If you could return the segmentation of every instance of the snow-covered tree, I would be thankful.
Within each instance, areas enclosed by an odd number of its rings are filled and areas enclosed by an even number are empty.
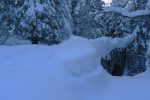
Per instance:
[[[126,7],[126,6],[130,0],[112,0],[112,2],[111,6],[120,7]]]
[[[104,21],[106,27],[105,31],[106,29],[105,33],[103,33],[104,35],[112,37],[123,37],[131,33],[132,33],[133,30],[131,28],[131,18],[126,17],[122,16],[121,16],[118,14],[111,12],[109,13],[105,13],[102,20],[101,18],[100,20]]]
[[[120,14],[112,12],[98,12],[97,17],[96,15],[95,19],[97,22],[97,23],[101,25],[101,29],[100,29],[102,33],[102,35],[113,37],[124,37],[126,35],[130,33],[132,33],[133,30],[131,26],[131,18],[124,16],[120,16]],[[111,7],[120,7],[119,4],[124,4],[125,2],[126,1],[122,2],[124,1],[117,2],[117,0],[113,0],[115,1],[112,1]]]
[[[72,32],[72,28],[71,27],[72,21],[70,13],[70,4],[69,0],[3,0],[0,2],[1,6],[0,9],[2,14],[2,18],[3,22],[1,22],[1,25],[5,27],[0,30],[2,31],[6,28],[6,31],[10,31],[10,32],[1,32],[1,34],[6,35],[6,33],[10,33],[14,35],[16,35],[24,39],[28,39],[35,43],[42,42],[40,43],[54,44],[59,42],[68,38]]]
[[[129,11],[134,11],[138,10],[145,9],[146,5],[148,0],[127,0],[127,4],[126,7],[127,7]]]
[[[146,70],[146,64],[145,66],[146,59],[146,55],[148,42],[150,38],[150,33],[149,35],[150,27],[150,16],[149,18],[150,12],[149,6],[148,2],[150,1],[146,0],[128,0],[127,5],[122,7],[123,6],[119,6],[109,7],[104,10],[107,12],[112,12],[131,19],[131,24],[130,28],[133,30],[137,25],[138,27],[139,25],[140,29],[134,42],[127,48],[126,53],[126,64],[128,75],[134,75],[138,73],[142,72]]]
[[[13,15],[14,11],[13,7],[14,9],[14,1],[8,0],[1,0],[0,3],[0,21],[1,19],[0,24],[0,44],[4,44],[7,39],[13,34],[14,26],[14,20],[12,19],[14,19]]]
[[[101,16],[101,12],[103,7],[101,6],[105,3],[101,1],[103,0],[72,0],[73,10],[72,9],[72,14],[74,21],[74,34],[77,35],[82,36],[88,38],[95,38],[101,36],[102,36],[102,29],[103,25],[102,24],[104,23],[100,23],[96,21],[97,16]]]
[[[129,75],[133,75],[144,71],[146,70],[146,57],[147,53],[146,55],[148,44],[148,42],[150,38],[150,34],[149,33],[150,29],[149,24],[150,26],[150,19],[149,15],[142,15],[144,16],[139,16],[132,19],[132,26],[134,27],[136,25],[140,26],[140,30],[137,36],[137,37],[132,45],[133,46],[129,48],[131,49],[127,51],[129,54],[130,55],[134,55],[131,61],[131,62],[128,67],[129,71]],[[138,11],[138,9],[140,14],[141,13],[143,12],[140,12],[140,10],[148,10],[146,9],[147,5],[147,1],[149,0],[131,0],[129,3],[130,6],[128,7],[130,11]]]

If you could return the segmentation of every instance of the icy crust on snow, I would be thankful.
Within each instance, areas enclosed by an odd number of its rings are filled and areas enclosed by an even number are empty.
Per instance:
[[[118,42],[113,42],[119,39],[113,39],[104,37],[94,40],[89,40],[78,37],[73,36],[68,40],[59,45],[49,46],[42,45],[40,46],[34,45],[12,46],[0,46],[0,100],[135,100],[150,100],[149,90],[150,91],[149,83],[150,85],[149,72],[148,70],[145,74],[141,74],[135,77],[113,77],[109,75],[104,71],[100,65],[100,57],[109,52],[115,47],[118,47]]]

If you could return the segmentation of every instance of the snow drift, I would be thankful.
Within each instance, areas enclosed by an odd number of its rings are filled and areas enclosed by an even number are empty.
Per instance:
[[[124,47],[128,43],[127,39],[121,39],[117,38],[113,39],[105,37],[94,40],[89,40],[73,36],[68,40],[59,45],[49,46],[42,45],[40,46],[35,45],[9,46],[0,46],[0,100],[111,100],[134,100],[132,99],[139,100],[143,99],[145,100],[149,100],[150,98],[149,94],[150,88],[149,86],[150,82],[149,76],[149,72],[133,77],[113,77],[107,74],[107,73],[100,65],[100,58],[111,51],[112,49],[120,47]],[[119,44],[122,43],[122,45],[117,45],[119,40]],[[129,39],[131,39],[132,35]]]

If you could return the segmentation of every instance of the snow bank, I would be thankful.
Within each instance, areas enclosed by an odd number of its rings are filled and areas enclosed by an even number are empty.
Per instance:
[[[71,74],[76,76],[80,76],[84,75],[93,71],[95,71],[95,70],[97,66],[98,59],[97,59],[98,57],[96,53],[96,51],[92,43],[86,39],[81,38],[73,36],[69,41],[66,41],[61,44],[57,49],[59,49],[56,51],[58,51],[55,55],[55,57],[53,57],[53,61],[55,61],[60,64],[60,66],[66,67],[63,69],[67,69],[67,72],[71,73]]]
[[[72,38],[66,41],[59,45],[49,46],[40,45],[42,46],[33,45],[12,46],[0,46],[0,100],[111,100],[134,100],[132,99],[139,100],[143,99],[145,100],[149,100],[150,98],[149,94],[150,88],[149,86],[150,82],[149,76],[149,72],[144,73],[139,75],[135,77],[113,77],[107,74],[107,73],[100,65],[99,58],[108,52],[115,47],[117,42],[112,42],[117,40],[105,37],[101,38],[91,41],[81,38],[72,36]]]

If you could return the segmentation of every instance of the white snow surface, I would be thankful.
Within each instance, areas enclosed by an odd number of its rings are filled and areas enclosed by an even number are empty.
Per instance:
[[[149,100],[150,98],[149,92],[150,88],[149,83],[150,85],[150,72],[148,71],[133,77],[112,77],[101,67],[100,62],[100,58],[105,55],[113,49],[117,47],[124,47],[127,42],[123,43],[124,39],[123,40],[115,38],[115,39],[104,37],[94,40],[89,40],[78,37],[72,36],[70,39],[58,45],[51,46],[41,45],[40,46],[36,45],[31,45],[9,46],[0,46],[0,100]],[[118,46],[122,41],[123,45]],[[116,40],[120,42],[118,44]]]

